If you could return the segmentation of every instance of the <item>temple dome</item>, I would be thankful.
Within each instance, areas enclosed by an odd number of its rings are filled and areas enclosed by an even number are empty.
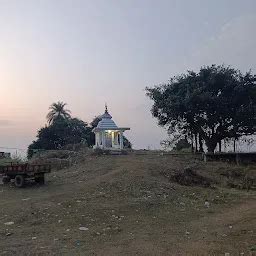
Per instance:
[[[109,130],[118,128],[114,121],[112,119],[106,118],[102,118],[102,120],[98,123],[97,128]]]
[[[108,112],[107,106],[105,106],[105,112],[101,117],[101,121],[98,123],[97,128],[108,130],[114,129],[118,128],[114,121],[113,122],[112,117]]]

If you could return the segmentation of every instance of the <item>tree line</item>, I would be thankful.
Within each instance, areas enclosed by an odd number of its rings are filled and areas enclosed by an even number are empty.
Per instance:
[[[62,149],[69,145],[73,145],[80,144],[84,145],[88,147],[92,147],[95,143],[95,136],[93,130],[98,124],[101,119],[100,115],[95,117],[90,124],[78,118],[72,117],[70,110],[66,108],[67,104],[63,102],[58,102],[52,104],[49,109],[49,113],[47,115],[47,124],[43,127],[38,130],[36,138],[28,147],[28,158],[31,158],[35,152],[43,150],[55,150]],[[124,147],[131,148],[131,144],[129,140],[124,136]]]
[[[203,67],[197,72],[192,71],[173,77],[166,83],[146,88],[146,95],[154,102],[151,111],[153,116],[158,119],[159,125],[167,128],[169,133],[175,141],[175,138],[189,139],[195,151],[203,151],[205,146],[209,152],[214,152],[218,144],[220,152],[223,139],[237,141],[241,136],[254,135],[256,131],[256,75],[249,71],[244,74],[240,71],[225,65],[213,65]]]

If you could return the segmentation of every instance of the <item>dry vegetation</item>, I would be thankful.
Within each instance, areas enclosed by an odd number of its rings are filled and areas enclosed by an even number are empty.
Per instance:
[[[18,189],[10,185],[0,186],[0,241],[1,255],[226,255],[254,255],[256,248],[256,212],[255,172],[254,167],[244,167],[213,162],[207,163],[188,155],[178,156],[154,154],[139,155],[133,154],[121,156],[94,156],[84,152],[63,157],[71,167],[53,171],[47,178],[46,186],[29,185],[23,189]],[[52,152],[53,156],[50,161],[61,159]],[[36,161],[44,161],[42,156]]]

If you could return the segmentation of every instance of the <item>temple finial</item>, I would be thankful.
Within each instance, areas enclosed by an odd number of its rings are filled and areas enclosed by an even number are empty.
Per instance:
[[[108,113],[108,110],[107,103],[105,103],[105,113]]]

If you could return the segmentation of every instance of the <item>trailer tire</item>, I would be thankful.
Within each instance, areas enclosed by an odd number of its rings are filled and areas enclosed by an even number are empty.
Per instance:
[[[25,179],[23,175],[16,175],[15,177],[15,181],[14,182],[16,187],[20,188],[24,187],[25,183]]]

